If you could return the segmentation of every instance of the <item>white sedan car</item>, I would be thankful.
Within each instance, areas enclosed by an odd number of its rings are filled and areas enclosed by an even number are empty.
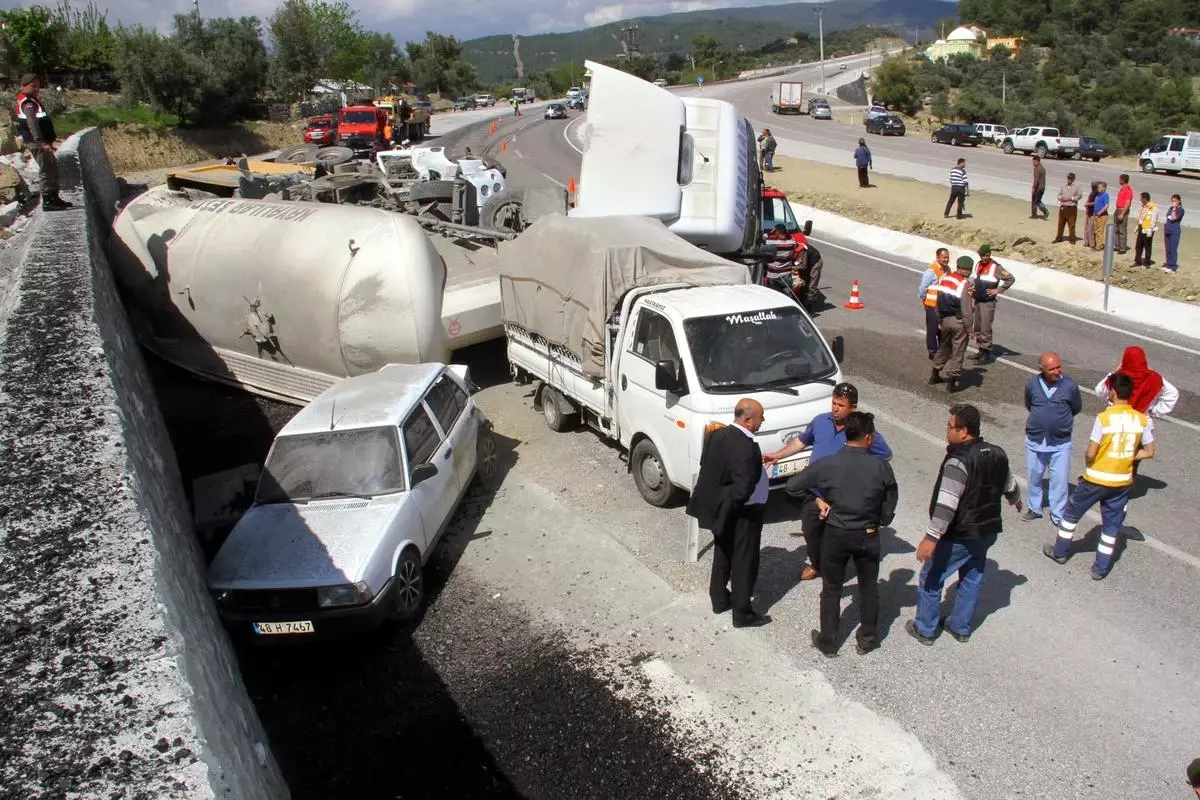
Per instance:
[[[233,632],[267,640],[305,638],[373,627],[388,619],[412,619],[418,615],[425,599],[424,566],[476,474],[487,484],[497,477],[497,457],[490,423],[474,402],[465,366],[421,365],[389,365],[374,373],[349,378],[322,393],[282,428],[267,457],[254,504],[232,530],[209,568],[208,583],[221,615]]]

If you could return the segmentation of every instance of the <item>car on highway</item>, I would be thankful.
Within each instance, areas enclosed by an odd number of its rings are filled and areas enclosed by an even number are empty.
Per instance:
[[[1080,137],[1080,149],[1073,155],[1074,160],[1091,160],[1098,163],[1102,158],[1107,157],[1111,154],[1109,148],[1094,137]]]
[[[568,116],[567,108],[561,103],[553,103],[548,105],[545,111],[544,116],[545,119],[566,119]]]
[[[435,114],[438,111],[432,102],[424,100],[418,100],[411,103],[413,110],[423,110],[427,112],[431,115]]]
[[[972,124],[958,123],[950,123],[936,130],[931,134],[931,143],[947,143],[954,146],[963,145],[977,146],[983,141],[982,134]]]
[[[332,144],[336,134],[333,115],[319,115],[311,118],[308,122],[303,132],[303,143],[321,145]]]
[[[668,81],[664,78],[657,78],[652,84],[658,87],[663,88],[668,87]]]
[[[455,111],[467,110],[476,108],[476,104],[474,98],[460,98],[455,100],[452,108]]]
[[[566,93],[566,99],[571,100],[581,97],[584,91],[578,86],[573,86],[568,89]]]
[[[871,134],[904,136],[906,132],[906,127],[902,119],[896,115],[887,115],[873,118],[867,121],[865,125],[865,132]]]
[[[822,106],[828,106],[828,102],[825,98],[819,97],[811,97],[808,102],[807,108],[807,112],[811,115],[815,108]]]
[[[888,115],[888,111],[885,105],[872,103],[864,114],[864,124],[873,119],[880,117],[885,117]]]
[[[493,107],[495,104],[495,98],[489,93],[480,93],[475,96],[474,99],[476,106],[481,107]]]
[[[420,614],[425,598],[424,567],[467,490],[477,477],[487,484],[497,476],[495,441],[489,420],[475,404],[466,366],[427,363],[387,365],[378,371],[351,377],[322,392],[283,427],[268,453],[253,503],[222,545],[208,570],[208,586],[223,620],[233,633],[267,641],[317,638],[373,628],[389,620],[412,620]]]
[[[809,115],[814,119],[833,120],[832,110],[828,104],[814,106]]]

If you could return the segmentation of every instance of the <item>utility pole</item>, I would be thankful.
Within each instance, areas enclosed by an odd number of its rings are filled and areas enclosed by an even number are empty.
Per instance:
[[[820,58],[821,80],[821,94],[826,95],[825,76],[825,63],[823,45],[823,4],[817,4],[814,10],[818,17],[819,25],[819,38]]]
[[[1002,107],[1006,105],[1006,70],[1002,70]]]

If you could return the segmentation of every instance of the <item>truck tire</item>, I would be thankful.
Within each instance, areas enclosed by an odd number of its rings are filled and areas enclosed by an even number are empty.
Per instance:
[[[1149,160],[1143,160],[1140,164],[1141,171],[1147,174],[1151,174],[1155,173],[1156,169],[1153,163]]]
[[[314,144],[305,144],[284,149],[275,156],[275,163],[292,164],[301,164],[313,162],[320,147]]]
[[[1010,155],[1014,153],[1015,149],[1012,140],[1005,140],[1001,147],[1004,153]]]
[[[1077,151],[1073,154],[1072,159],[1075,160],[1081,160],[1083,159],[1083,155],[1081,151]]]
[[[1040,159],[1044,159],[1046,156],[1048,151],[1046,145],[1040,142],[1034,147],[1034,154],[1038,156]]]
[[[643,438],[634,447],[630,455],[630,467],[636,487],[646,502],[657,507],[664,507],[672,503],[678,495],[678,490],[671,482],[658,450],[649,438]]]
[[[578,417],[576,413],[565,412],[563,407],[569,407],[569,402],[564,399],[557,390],[544,385],[540,393],[541,408],[548,427],[555,432],[567,432],[574,429],[578,423]]]
[[[499,230],[510,230],[520,232],[527,223],[522,212],[525,201],[524,192],[520,190],[504,190],[493,195],[486,200],[480,212],[479,226]]]
[[[348,148],[337,146],[327,146],[318,150],[313,159],[315,162],[324,166],[328,169],[345,163],[351,161],[354,157],[354,152]]]

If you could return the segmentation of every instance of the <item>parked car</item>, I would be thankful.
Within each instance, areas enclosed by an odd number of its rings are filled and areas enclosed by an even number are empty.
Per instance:
[[[999,145],[1008,134],[1008,129],[1002,125],[990,123],[975,123],[974,127],[979,131],[984,141],[994,144]]]
[[[460,98],[453,103],[453,110],[456,111],[472,109],[476,108],[476,104],[474,98]]]
[[[544,116],[545,119],[566,119],[568,115],[566,107],[560,103],[553,103],[547,106]]]
[[[490,423],[475,403],[465,367],[429,363],[413,365],[391,364],[373,373],[347,378],[319,395],[283,427],[268,453],[253,505],[235,526],[208,569],[208,584],[222,618],[232,631],[262,640],[312,638],[374,627],[389,619],[412,619],[420,613],[425,596],[423,569],[465,492],[477,476],[488,482],[496,477],[497,459]]]
[[[335,131],[333,115],[319,115],[311,118],[308,122],[303,132],[303,141],[307,144],[325,145],[334,143]]]
[[[867,133],[871,134],[904,136],[906,132],[906,127],[903,121],[899,116],[892,115],[876,117],[867,121],[865,127]]]
[[[1009,133],[1002,141],[1001,147],[1007,155],[1019,151],[1027,155],[1031,153],[1045,159],[1048,155],[1060,158],[1072,158],[1080,148],[1080,141],[1078,137],[1064,137],[1057,128],[1035,126],[1018,129]]]
[[[658,87],[663,88],[668,87],[668,81],[664,78],[657,78],[652,84]]]
[[[814,119],[819,119],[832,120],[833,117],[831,107],[827,104],[815,106],[810,113],[811,117]]]
[[[570,100],[581,97],[583,93],[583,91],[580,87],[576,86],[572,86],[567,90],[566,97],[569,101]]]
[[[1109,148],[1094,137],[1080,137],[1080,148],[1074,155],[1075,160],[1089,159],[1098,163],[1101,159],[1110,155]]]
[[[978,146],[983,140],[981,133],[973,125],[961,123],[950,123],[936,130],[931,134],[931,143],[947,143],[955,146],[962,145]]]
[[[811,115],[815,109],[820,106],[828,106],[828,102],[825,98],[819,97],[811,97],[808,102],[808,113]]]
[[[495,98],[489,93],[481,93],[474,96],[475,104],[480,107],[491,107],[495,105]]]
[[[888,116],[888,112],[886,106],[879,104],[872,104],[864,114],[864,124],[874,119]]]

